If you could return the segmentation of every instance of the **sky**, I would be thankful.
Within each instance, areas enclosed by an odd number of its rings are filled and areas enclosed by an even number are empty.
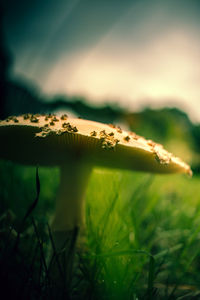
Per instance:
[[[100,104],[106,102],[113,102],[133,110],[138,110],[148,105],[152,107],[175,106],[185,110],[194,121],[200,122],[200,0],[123,0],[45,0],[41,1],[7,0],[5,6],[5,12],[4,25],[7,44],[14,58],[13,71],[14,76],[25,78],[38,86],[42,93],[52,96],[56,94],[81,95],[86,97],[91,103]]]

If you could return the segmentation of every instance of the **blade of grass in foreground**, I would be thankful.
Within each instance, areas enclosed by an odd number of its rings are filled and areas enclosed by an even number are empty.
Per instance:
[[[153,300],[153,289],[154,285],[155,273],[155,260],[153,256],[150,256],[149,262],[149,266],[148,283],[148,289],[147,287],[148,298],[149,300]]]
[[[35,199],[28,209],[22,221],[17,235],[15,244],[13,249],[15,250],[13,251],[17,251],[18,245],[19,245],[20,237],[20,236],[24,229],[26,221],[33,211],[37,205],[39,200],[40,190],[40,183],[38,171],[38,165],[36,168],[36,197]]]

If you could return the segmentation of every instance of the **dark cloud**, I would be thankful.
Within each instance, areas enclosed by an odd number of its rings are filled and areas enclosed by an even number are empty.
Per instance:
[[[5,24],[8,40],[11,46],[17,51],[23,51],[25,47],[29,48],[33,47],[36,51],[40,49],[50,37],[50,40],[45,51],[45,58],[53,60],[64,52],[69,51],[75,51],[80,48],[87,48],[96,43],[101,36],[108,30],[135,1],[127,0],[123,1],[119,0],[106,0],[96,1],[92,0],[76,1],[73,0],[69,1],[60,0],[60,1],[47,0],[39,1],[14,1],[8,0],[5,12]]]
[[[122,36],[128,34],[130,27],[135,26],[135,38],[139,38],[141,33],[138,27],[145,22],[146,18],[153,17],[161,11],[165,11],[160,22],[160,27],[167,23],[168,27],[178,19],[183,19],[183,22],[187,22],[199,24],[199,12],[200,4],[199,0],[189,1],[184,0],[180,1],[171,0],[165,1],[151,0],[123,0],[125,1],[117,0],[61,0],[57,1],[53,0],[31,0],[27,1],[23,0],[6,0],[4,4],[5,10],[5,28],[8,42],[17,59],[19,53],[32,56],[33,55],[37,60],[37,56],[43,56],[43,61],[53,62],[64,54],[79,51],[83,51],[95,45],[126,12],[132,11],[130,18],[124,25]],[[153,28],[154,32],[160,28]]]
[[[195,84],[200,73],[196,70],[200,43],[199,39],[200,33],[200,0],[194,0],[68,0],[31,0],[27,1],[21,0],[4,0],[5,15],[4,22],[4,27],[8,45],[14,56],[16,74],[21,74],[36,81],[42,87],[48,87],[58,93],[61,87],[68,92],[71,83],[71,91],[76,92],[74,88],[79,88],[80,92],[83,86],[86,92],[89,87],[92,96],[97,91],[102,94],[106,85],[108,95],[113,96],[113,89],[118,95],[121,89],[121,98],[131,96],[130,89],[132,89],[132,95],[136,94],[138,85],[141,93],[146,91],[145,96],[150,97],[157,93],[160,98],[160,90],[163,97],[171,89],[172,93],[176,93],[175,97],[179,96],[179,91],[189,91],[188,83],[190,78],[194,78],[191,84],[191,96],[196,100],[197,88]],[[171,74],[177,74],[177,83],[173,88],[172,78]],[[173,70],[175,64],[178,70]],[[145,88],[142,86],[145,78]],[[174,88],[179,84],[179,89]],[[167,66],[171,65],[171,71]],[[124,86],[120,84],[123,80]],[[129,90],[128,95],[124,93]]]

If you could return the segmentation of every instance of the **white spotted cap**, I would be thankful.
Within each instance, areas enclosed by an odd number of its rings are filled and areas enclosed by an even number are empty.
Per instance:
[[[54,115],[33,115],[27,114],[19,117],[10,117],[5,120],[0,122],[0,135],[1,141],[0,154],[0,158],[12,160],[23,164],[34,165],[36,164],[50,166],[59,165],[69,160],[82,158],[93,165],[132,170],[137,170],[158,173],[185,173],[192,174],[190,166],[164,149],[162,145],[153,142],[137,135],[135,133],[122,130],[118,127],[97,122],[80,119],[69,118],[65,115],[58,117]]]

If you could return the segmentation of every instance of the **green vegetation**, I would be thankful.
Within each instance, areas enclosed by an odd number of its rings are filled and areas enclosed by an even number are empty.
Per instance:
[[[198,299],[200,292],[199,284],[200,280],[199,268],[200,264],[200,197],[198,185],[199,177],[190,178],[180,175],[149,175],[144,173],[124,172],[114,170],[96,169],[91,177],[86,198],[87,242],[75,264],[74,273],[65,294],[65,299],[190,299]],[[58,169],[39,168],[40,188],[39,200],[36,207],[22,224],[23,219],[27,211],[35,199],[37,193],[35,175],[35,168],[21,166],[7,162],[2,162],[0,166],[0,214],[0,279],[2,292],[6,292],[9,299],[15,296],[15,299],[62,299],[62,292],[49,284],[47,260],[50,239],[48,227],[54,207],[54,201],[59,180]]]

